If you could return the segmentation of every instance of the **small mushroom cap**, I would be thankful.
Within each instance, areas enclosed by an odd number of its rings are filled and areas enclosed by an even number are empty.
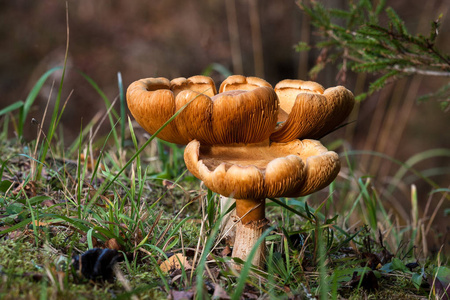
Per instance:
[[[252,90],[259,87],[267,87],[272,88],[272,86],[266,81],[260,78],[256,77],[247,77],[240,75],[232,75],[222,82],[221,87],[220,85],[219,93],[235,90]]]
[[[280,110],[278,118],[279,125],[271,136],[271,140],[278,142],[286,142],[297,138],[299,139],[308,138],[317,139],[328,133],[341,123],[350,113],[354,105],[354,97],[352,93],[343,86],[339,86],[331,88],[325,90],[320,84],[311,81],[291,80],[283,80],[274,87],[280,102]]]
[[[203,181],[205,185],[213,191],[227,197],[233,197],[239,199],[260,199],[270,197],[295,197],[310,194],[325,187],[334,180],[340,169],[340,164],[338,156],[335,152],[329,151],[319,142],[315,140],[296,140],[286,143],[272,143],[268,141],[252,144],[212,145],[204,145],[194,139],[187,145],[184,155],[186,166],[193,175]]]
[[[205,144],[252,143],[263,141],[269,137],[276,125],[279,105],[277,95],[267,82],[259,78],[238,76],[231,76],[221,85],[229,88],[221,88],[223,92],[215,95],[216,91],[214,83],[211,78],[204,76],[195,76],[188,78],[177,78],[170,81],[164,78],[150,78],[138,80],[130,85],[127,92],[127,100],[130,111],[140,125],[152,135],[181,108],[186,104],[188,104],[182,112],[159,133],[158,137],[169,142],[180,144],[186,144],[195,138]]]
[[[171,80],[170,84],[170,88],[173,92],[176,97],[181,91],[187,90],[191,90],[199,93],[203,93],[205,95],[210,97],[214,96],[217,92],[216,93],[216,88],[214,82],[211,78],[206,76],[197,75],[191,77],[187,79],[183,77],[178,78]]]
[[[172,90],[170,89],[171,85],[169,79],[161,78],[148,78],[139,80],[132,83],[127,90],[127,102],[131,113],[138,123],[149,133],[153,134],[166,122],[172,117],[175,112],[175,96]],[[189,142],[189,139],[180,135],[174,122],[170,122],[158,135],[158,137],[167,141],[179,144],[185,144]]]

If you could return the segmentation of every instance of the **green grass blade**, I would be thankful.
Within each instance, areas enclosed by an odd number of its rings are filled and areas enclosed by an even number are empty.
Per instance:
[[[299,211],[287,205],[281,201],[275,198],[268,198],[272,201],[278,205],[290,211],[299,216],[311,221],[313,221],[311,218]]]
[[[88,249],[93,249],[94,247],[93,248],[92,236],[93,232],[93,228],[92,228],[90,229],[89,229],[87,233],[87,237]]]
[[[0,231],[0,236],[4,236],[3,235],[24,227],[31,222],[32,222],[32,218],[28,218],[10,227],[5,229],[2,231]]]
[[[51,69],[44,73],[39,79],[33,87],[26,99],[24,105],[23,103],[23,108],[19,116],[18,132],[18,136],[21,137],[23,136],[23,128],[26,121],[27,116],[31,107],[43,86],[46,80],[55,72],[63,68],[63,67],[59,66]]]
[[[55,214],[42,214],[41,213],[40,218],[50,217],[51,218],[55,218],[55,221],[64,221],[70,224],[76,228],[83,232],[88,232],[92,225],[90,222],[76,218],[71,218],[63,215]],[[95,232],[92,235],[96,238],[102,241],[104,241],[107,239],[103,236]],[[95,226],[94,229],[98,229]],[[116,236],[112,236],[110,237],[114,237]]]
[[[154,282],[144,286],[139,286],[139,287],[128,292],[125,292],[116,296],[115,299],[118,300],[124,300],[133,299],[133,296],[135,296],[153,289],[159,286],[159,282]]]
[[[231,297],[232,300],[238,300],[240,299],[244,289],[246,281],[252,267],[252,263],[253,258],[259,249],[259,245],[263,242],[266,237],[274,228],[275,227],[271,227],[267,229],[266,229],[259,239],[257,241],[247,257],[247,261],[245,262],[243,267],[240,273],[239,279],[236,286],[235,291]]]
[[[89,122],[86,126],[82,126],[84,127],[82,133],[81,133],[83,141],[86,138],[87,134],[91,133],[94,126],[97,124],[98,120],[95,116],[94,116]],[[78,148],[78,142],[79,138],[76,139],[75,138],[71,145],[67,147],[66,155],[67,157],[71,157],[75,152]],[[101,139],[98,140],[101,141]]]
[[[357,206],[361,200],[361,199],[363,195],[362,193],[358,193],[358,195],[356,199],[353,202],[352,206],[348,212],[346,212],[346,216],[344,218],[343,224],[346,224]],[[369,183],[367,181],[366,183],[366,188]]]
[[[18,156],[22,156],[34,161],[39,164],[44,165],[46,164],[44,163],[43,163],[40,161],[39,161],[32,157],[26,154],[20,153],[22,154],[18,154]]]
[[[40,159],[41,162],[44,162],[48,151],[49,147],[51,147],[51,142],[56,129],[57,123],[56,123],[58,116],[60,100],[61,100],[62,89],[64,81],[67,65],[68,58],[69,44],[69,27],[68,12],[68,8],[66,5],[66,18],[67,26],[66,24],[67,31],[67,35],[66,46],[61,78],[57,96],[56,99],[53,110],[52,119],[51,117],[50,127],[47,134],[46,142],[43,143],[43,146]],[[36,182],[40,179],[42,171],[42,165],[38,165],[38,168],[36,176]],[[24,108],[28,104],[26,100]]]
[[[213,63],[209,65],[203,70],[202,75],[206,76],[210,76],[212,72],[212,71],[216,71],[220,74],[225,78],[226,78],[232,75],[232,72],[227,68],[223,65],[218,63]]]
[[[161,270],[158,264],[158,263],[154,257],[150,256],[149,258],[151,259],[156,270],[158,275],[163,283],[167,293],[170,293],[170,288],[165,275]]]
[[[101,159],[104,153],[105,147],[106,149],[107,142],[114,131],[115,126],[116,128],[117,123],[118,122],[116,122],[113,127],[108,134],[101,149],[100,153],[97,159],[97,161],[93,170],[93,172],[91,178],[91,184],[93,183],[94,179],[95,179],[100,165]]]
[[[22,101],[18,101],[8,106],[1,110],[0,111],[0,116],[4,115],[10,112],[20,108],[24,106],[24,102]]]
[[[94,89],[100,96],[103,100],[107,109],[110,109],[111,105],[112,105],[105,93],[104,93],[93,79],[83,72],[79,70],[78,71],[78,72]],[[112,114],[117,120],[119,117],[117,113],[113,107],[111,110],[112,115],[108,113],[108,117],[110,122],[111,128],[114,128],[114,122]],[[120,145],[116,131],[114,129],[113,134],[116,144],[118,147]]]
[[[422,161],[430,158],[437,157],[450,157],[450,150],[442,148],[443,149],[432,149],[421,152],[414,155],[407,160],[405,162],[402,166],[393,177],[395,179],[393,183],[392,181],[389,187],[389,191],[392,192],[395,187],[395,182],[397,182],[403,178],[407,172],[408,170],[412,169],[413,166]]]
[[[112,103],[111,103],[106,95],[101,89],[95,81],[89,76],[85,73],[79,70],[76,71],[89,83],[105,102],[107,109],[108,107],[108,110]],[[111,110],[111,112],[117,120],[119,117],[119,116],[117,112],[113,107]]]
[[[423,176],[421,173],[405,163],[404,163],[385,154],[373,151],[359,150],[354,150],[352,151],[348,151],[343,154],[341,154],[341,156],[345,155],[345,156],[366,155],[371,155],[380,157],[391,161],[398,165],[404,167],[426,182],[432,187],[436,189],[441,187],[429,178]],[[449,151],[450,154],[450,150],[444,149],[443,150]]]
[[[6,140],[8,137],[9,127],[9,123],[10,119],[9,115],[5,115],[4,119],[3,120],[3,125],[2,130],[0,134],[0,139]]]
[[[121,118],[120,116],[121,126],[121,147],[124,148],[125,144],[125,135],[126,115],[126,108],[125,97],[121,72],[118,72],[117,76],[118,76],[119,99],[120,101],[120,110]]]
[[[196,295],[196,299],[203,300],[204,298],[203,294],[204,292],[204,282],[203,275],[205,268],[206,260],[212,247],[215,240],[217,234],[218,234],[221,222],[221,220],[219,219],[212,230],[203,249],[202,254],[197,267],[196,270],[196,285],[197,283],[196,289],[197,293]]]
[[[439,193],[450,193],[450,189],[448,188],[441,188],[433,190],[430,194]]]

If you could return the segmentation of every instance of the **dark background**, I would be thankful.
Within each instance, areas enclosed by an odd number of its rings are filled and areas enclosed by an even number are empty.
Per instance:
[[[300,41],[313,41],[317,38],[308,20],[293,0],[178,1],[110,0],[68,0],[70,33],[68,69],[64,83],[62,102],[74,90],[60,124],[64,129],[66,142],[70,142],[78,135],[81,122],[86,125],[97,112],[106,112],[104,102],[96,92],[75,70],[81,70],[94,79],[111,101],[118,95],[117,72],[121,71],[125,87],[135,80],[146,77],[187,77],[201,73],[212,63],[220,63],[234,73],[261,76],[274,85],[280,80],[290,78],[308,79],[307,71],[316,63],[318,51],[314,49],[308,53],[298,54],[292,47]],[[435,90],[447,82],[449,78],[429,78],[414,75],[389,86],[357,105],[350,119],[356,122],[324,139],[325,144],[344,137],[346,149],[377,151],[403,161],[418,153],[435,148],[450,148],[450,117],[440,109],[437,102],[416,103],[416,97]],[[66,44],[66,1],[0,0],[0,109],[19,100],[24,100],[32,87],[44,72],[63,63]],[[430,21],[443,14],[438,46],[445,52],[450,52],[448,1],[391,1],[387,3],[396,10],[412,33],[428,34]],[[381,184],[386,184],[399,167],[386,160],[369,156],[361,157],[359,168],[363,174],[370,174]],[[41,122],[53,80],[56,84],[50,101],[55,100],[60,74],[55,73],[47,82],[28,116]],[[417,165],[417,169],[447,168],[447,175],[433,175],[433,179],[443,187],[449,187],[450,158],[435,156]],[[375,77],[364,77],[349,73],[345,86],[357,94]],[[336,86],[337,67],[329,66],[315,79],[325,87]],[[422,196],[422,207],[427,200],[430,186],[413,178]],[[410,200],[410,185],[399,186],[405,204]],[[232,35],[240,44],[232,51],[230,28],[235,23],[238,35]],[[35,128],[27,121],[26,136],[29,140],[35,137]],[[345,8],[346,1],[322,1],[328,5]],[[218,86],[223,78],[219,73],[213,71],[212,76]],[[237,23],[232,22],[233,6]],[[103,132],[109,131],[107,125]]]

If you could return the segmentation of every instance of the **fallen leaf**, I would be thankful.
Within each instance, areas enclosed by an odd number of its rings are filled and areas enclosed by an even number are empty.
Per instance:
[[[175,187],[175,183],[168,180],[164,179],[162,183],[168,190],[169,188],[169,190],[174,188]]]
[[[20,230],[17,230],[13,231],[8,234],[8,238],[11,239],[16,239],[22,237],[24,235],[24,231]]]
[[[217,267],[214,267],[210,268],[209,273],[208,271],[208,275],[211,279],[212,280],[218,279],[220,275],[220,269]]]
[[[32,198],[32,197],[36,196],[36,184],[34,181],[30,181],[26,183],[25,182],[21,182],[18,187],[15,188],[12,193],[15,195],[17,195],[23,191],[24,191],[28,198]]]
[[[123,248],[118,242],[115,238],[112,238],[108,240],[105,242],[106,249],[107,248],[114,250],[119,250],[117,251],[123,250]]]
[[[316,269],[314,267],[310,266],[306,266],[304,267],[305,271],[310,272],[312,272]]]
[[[226,300],[231,299],[231,298],[223,288],[218,284],[214,284],[214,292],[212,296],[212,299],[219,300]]]
[[[166,273],[172,270],[177,269],[181,269],[181,265],[182,266],[186,269],[191,269],[191,267],[188,262],[186,257],[184,256],[180,253],[179,253],[172,256],[165,261],[160,264],[160,267],[161,271],[166,272]]]
[[[260,294],[260,290],[257,289],[248,284],[246,284],[244,290],[243,294],[242,295],[244,299],[258,299]]]
[[[349,246],[353,249],[354,253],[357,253],[358,255],[359,251],[358,248],[356,244],[352,239],[349,243]]]
[[[189,300],[193,299],[194,293],[195,292],[189,291],[177,291],[173,290],[170,292],[171,298],[173,300]]]
[[[232,251],[231,249],[228,245],[222,250],[221,255],[223,257],[231,256]]]
[[[50,207],[56,204],[54,200],[44,200],[41,204],[41,205],[46,207]]]
[[[247,293],[243,293],[244,298],[247,299],[258,299],[258,295],[252,293],[246,292]]]
[[[92,239],[93,248],[99,248],[100,244],[98,240],[94,237],[91,237]],[[87,235],[83,235],[80,239],[80,243],[87,243]],[[101,248],[103,248],[102,246]]]

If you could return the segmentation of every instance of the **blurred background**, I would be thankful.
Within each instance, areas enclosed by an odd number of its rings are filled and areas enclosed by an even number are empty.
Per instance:
[[[237,74],[263,77],[273,85],[283,79],[309,79],[308,72],[316,63],[320,52],[316,49],[298,54],[293,47],[300,41],[311,43],[317,38],[307,16],[299,9],[294,0],[237,0],[213,1],[187,0],[183,1],[103,0],[68,0],[70,36],[68,68],[64,82],[63,102],[73,90],[61,122],[66,142],[70,142],[78,135],[81,123],[88,123],[98,111],[106,111],[104,103],[96,91],[75,70],[81,70],[95,81],[111,101],[118,96],[117,72],[121,72],[125,87],[135,80],[146,77],[187,77],[201,73],[214,62]],[[421,76],[411,76],[389,85],[357,105],[349,120],[355,122],[322,139],[325,144],[331,145],[337,141],[337,149],[374,151],[403,162],[419,154],[436,149],[450,149],[450,114],[442,111],[437,102],[416,103],[417,97],[435,90],[447,82],[449,78],[429,78]],[[0,0],[0,109],[19,100],[24,100],[32,87],[43,73],[52,68],[63,64],[66,45],[66,1]],[[430,22],[442,14],[442,26],[439,33],[438,46],[445,53],[450,53],[450,35],[449,2],[444,0],[415,1],[391,0],[386,3],[395,9],[412,33],[428,34]],[[432,208],[440,203],[442,211],[450,205],[448,200],[442,202],[440,197],[429,196],[431,186],[410,173],[402,182],[395,183],[399,191],[392,202],[401,217],[408,218],[411,183],[416,184],[422,210],[429,201]],[[374,184],[386,185],[392,183],[392,176],[400,170],[398,165],[378,156],[362,155],[358,157],[358,171],[373,178]],[[414,167],[427,173],[441,187],[450,188],[450,157],[431,153],[429,158],[421,160]],[[343,84],[356,94],[363,92],[374,77],[348,73],[345,82],[337,81],[337,66],[329,66],[314,79],[325,87]],[[52,84],[56,85],[50,101],[54,101],[61,74],[55,73],[46,83],[28,116],[41,122]],[[450,225],[444,214],[439,212],[439,230],[445,231]],[[37,129],[27,122],[27,140],[35,138]],[[323,1],[324,5],[345,8],[346,1]],[[211,74],[217,85],[225,78],[214,70]],[[109,131],[106,125],[103,134]]]

